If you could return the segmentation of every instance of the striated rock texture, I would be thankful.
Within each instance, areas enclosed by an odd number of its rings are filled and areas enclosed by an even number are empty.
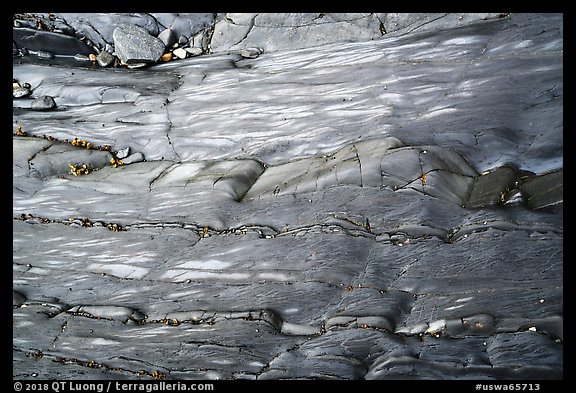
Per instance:
[[[213,28],[247,37],[241,46],[269,49],[252,59],[227,51],[135,70],[46,63],[14,58],[13,78],[31,85],[32,95],[13,100],[13,377],[18,379],[77,378],[142,379],[562,379],[563,369],[563,15],[513,14],[484,20],[476,17],[340,16],[260,16],[226,14]],[[400,24],[379,39],[359,32],[350,42],[329,42],[313,34],[320,20],[341,30],[378,21]],[[154,17],[178,36],[192,26],[201,29],[212,23],[209,15],[198,16],[204,22],[184,24],[185,15]],[[29,102],[44,95],[56,98],[57,110],[32,111]],[[303,42],[290,29],[306,20],[308,28]],[[267,24],[285,26],[272,33]]]

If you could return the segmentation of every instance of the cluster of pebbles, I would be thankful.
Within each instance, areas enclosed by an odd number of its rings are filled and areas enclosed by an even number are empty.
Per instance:
[[[98,54],[82,55],[76,55],[74,59],[93,61],[103,68],[111,65],[132,68],[141,68],[153,63],[174,61],[198,56],[205,53],[203,49],[199,47],[191,46],[189,39],[183,36],[177,37],[173,30],[168,28],[159,33],[158,37],[149,34],[145,29],[135,25],[125,25],[116,27],[113,34],[115,49],[102,50]],[[259,48],[244,48],[237,53],[244,58],[250,59],[257,58],[264,51]]]
[[[56,103],[53,97],[45,95],[36,98],[32,100],[30,108],[34,110],[48,110],[56,108]],[[13,79],[13,98],[16,99],[27,97],[31,95],[32,91],[31,85],[28,83],[22,83],[22,84],[15,79]]]
[[[135,25],[118,26],[114,33],[115,49],[109,46],[95,54],[84,55],[80,54],[73,57],[80,61],[90,61],[97,64],[102,67],[115,66],[124,66],[130,68],[139,68],[144,67],[151,63],[164,62],[175,60],[181,60],[191,57],[202,55],[204,52],[201,48],[195,47],[191,47],[187,38],[182,36],[178,40],[175,36],[174,32],[170,29],[166,29],[160,33],[158,37],[151,36],[145,29]]]
[[[110,29],[112,33],[101,37],[104,42],[98,43],[94,42],[81,33],[76,31],[64,20],[53,14],[42,15],[30,14],[16,14],[14,17],[13,56],[35,56],[41,60],[49,60],[63,56],[81,62],[90,62],[101,67],[117,67],[138,68],[145,67],[151,64],[180,60],[201,55],[210,52],[209,47],[193,37],[190,38],[170,28],[155,32],[134,23],[121,23]],[[258,48],[245,48],[237,51],[244,58],[257,58],[263,51]]]
[[[16,79],[13,79],[13,98],[20,98],[29,96],[31,93],[31,85],[28,83],[24,83],[20,84]]]

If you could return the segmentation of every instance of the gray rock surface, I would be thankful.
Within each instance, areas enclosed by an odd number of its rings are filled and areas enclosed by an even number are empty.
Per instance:
[[[12,77],[33,87],[34,96],[51,95],[59,101],[59,111],[30,111],[27,98],[13,100],[13,378],[20,379],[418,379],[538,380],[563,379],[563,15],[517,14],[486,20],[474,16],[394,18],[390,14],[326,15],[317,20],[307,14],[285,17],[219,14],[210,19],[244,37],[251,20],[253,32],[236,49],[138,69],[46,64],[16,57]],[[397,30],[374,39],[360,34],[350,42],[326,42],[314,35],[293,42],[272,29],[292,34],[375,25],[380,35],[379,21],[398,23]],[[175,28],[185,17],[155,16],[163,28]],[[252,46],[265,49],[257,58],[244,58],[238,51]],[[132,162],[120,163],[116,152],[128,147]]]
[[[13,28],[13,41],[17,46],[26,48],[30,51],[44,51],[61,55],[65,55],[72,56],[78,54],[86,55],[94,53],[94,49],[90,47],[78,39],[73,37],[48,31],[40,31],[28,28]]]
[[[171,32],[180,42],[200,49],[205,53],[223,53],[240,50],[250,46],[262,48],[267,52],[279,50],[304,48],[329,43],[359,41],[377,39],[385,35],[395,36],[410,33],[432,31],[468,25],[475,22],[506,17],[505,13],[323,13],[163,13],[122,13],[118,14],[96,13],[60,13],[50,14],[38,13],[36,14],[15,14],[13,23],[21,28],[28,28],[27,37],[36,34],[31,29],[40,27],[69,37],[64,38],[81,39],[99,52],[114,44],[113,31],[117,26],[136,25],[143,28],[151,35],[156,37]],[[44,41],[43,49],[51,48],[50,43]],[[162,41],[175,41],[173,37]]]
[[[250,16],[243,14],[227,14],[225,18],[215,24],[210,49],[215,52],[220,52],[232,49],[239,49],[246,46],[258,46],[268,52],[286,49],[295,49],[315,46],[335,42],[362,41],[381,37],[383,34],[380,29],[380,19],[374,14],[254,14]]]
[[[502,13],[382,13],[377,15],[379,19],[382,23],[382,27],[386,34],[402,34],[418,32],[419,33],[463,26],[473,23],[507,17],[510,14]]]

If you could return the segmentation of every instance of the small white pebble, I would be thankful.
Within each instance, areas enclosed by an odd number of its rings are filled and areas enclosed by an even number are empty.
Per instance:
[[[541,302],[541,304],[545,302],[545,300],[544,299],[540,299],[539,302],[540,304]]]
[[[532,331],[534,332],[537,331],[536,327],[532,326],[534,327],[531,327],[527,330]]]

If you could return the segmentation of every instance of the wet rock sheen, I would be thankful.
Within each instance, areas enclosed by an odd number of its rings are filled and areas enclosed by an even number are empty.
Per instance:
[[[19,44],[39,22],[46,29],[70,27],[130,65],[100,66],[91,61],[60,58],[69,41],[36,48],[57,55],[49,61],[15,51],[13,62],[13,240],[13,378],[26,380],[103,379],[155,380],[402,379],[530,380],[563,379],[563,16],[559,14],[92,14],[17,14],[14,40]],[[175,37],[189,44],[166,62],[157,61]],[[41,97],[52,97],[59,105],[51,110],[33,110]]]

